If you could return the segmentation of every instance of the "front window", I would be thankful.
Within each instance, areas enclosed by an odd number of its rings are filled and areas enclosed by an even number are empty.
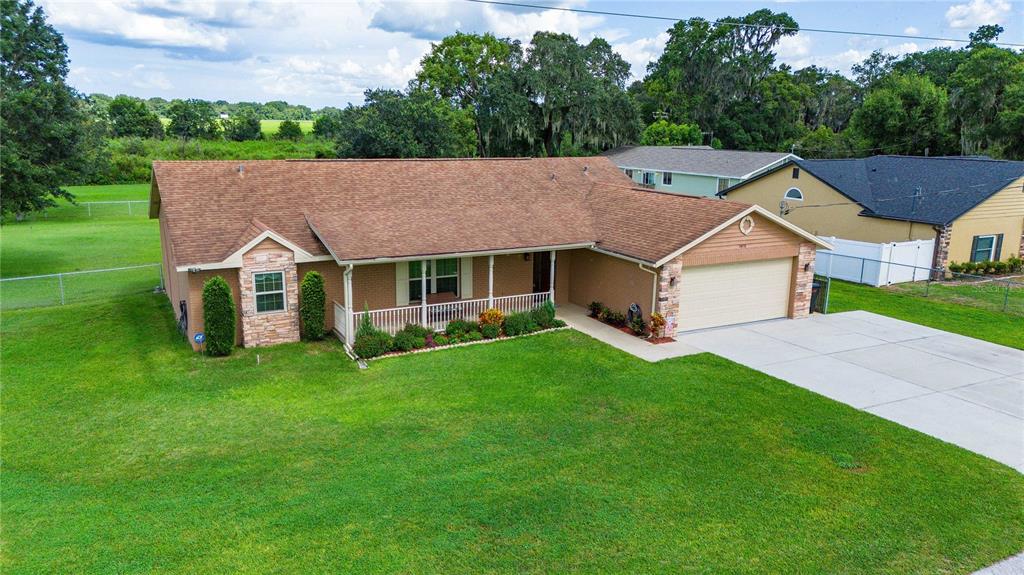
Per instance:
[[[430,260],[425,262],[426,281],[428,294],[449,292],[458,295],[458,278],[459,260],[455,258],[448,259]],[[422,283],[421,276],[424,262],[412,260],[409,264],[409,301],[422,301]]]
[[[262,313],[280,311],[285,310],[286,303],[285,303],[284,280],[283,272],[254,273],[254,287],[257,313]]]
[[[785,195],[785,200],[803,201],[804,198],[802,192],[797,188],[790,188]]]
[[[666,172],[662,174],[662,181],[663,185],[671,185],[672,183],[672,173]]]
[[[655,172],[643,172],[643,185],[654,185],[655,179]]]
[[[975,236],[971,256],[971,262],[991,261],[997,258],[993,257],[996,245],[996,236],[992,235]]]
[[[719,178],[717,181],[717,188],[718,192],[723,191],[729,187],[729,178]]]

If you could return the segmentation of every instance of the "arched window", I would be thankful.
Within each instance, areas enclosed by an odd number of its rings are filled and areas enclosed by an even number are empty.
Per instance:
[[[802,192],[797,188],[791,188],[785,193],[784,198],[787,200],[803,201],[804,198]]]

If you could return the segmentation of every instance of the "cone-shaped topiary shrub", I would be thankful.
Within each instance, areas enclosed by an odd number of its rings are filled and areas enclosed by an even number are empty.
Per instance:
[[[214,276],[204,283],[202,295],[206,342],[206,348],[212,355],[225,356],[231,353],[235,340],[235,306],[230,287],[222,276]]]
[[[319,272],[311,271],[306,273],[300,285],[300,314],[303,339],[313,341],[322,339],[325,331],[325,307],[326,297],[323,277]]]

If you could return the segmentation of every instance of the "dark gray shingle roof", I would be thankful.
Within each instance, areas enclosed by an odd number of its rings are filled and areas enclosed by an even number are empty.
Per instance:
[[[725,150],[718,150],[705,146],[626,146],[607,151],[602,154],[610,158],[619,167],[694,174],[699,174],[739,178],[746,176],[769,165],[792,156],[786,153]]]
[[[981,157],[874,156],[870,158],[830,160],[799,160],[795,163],[864,207],[864,215],[944,225],[950,223],[1018,178],[1024,176],[1024,162],[997,160]],[[919,187],[921,192],[914,198]]]

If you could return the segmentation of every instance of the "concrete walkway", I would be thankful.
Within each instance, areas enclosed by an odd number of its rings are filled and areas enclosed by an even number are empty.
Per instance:
[[[707,351],[996,460],[1024,472],[1024,352],[994,344],[863,311],[814,316],[798,320],[777,320],[687,333],[671,344],[652,345],[587,317],[582,307],[562,306],[558,312],[572,327],[650,362]]]

